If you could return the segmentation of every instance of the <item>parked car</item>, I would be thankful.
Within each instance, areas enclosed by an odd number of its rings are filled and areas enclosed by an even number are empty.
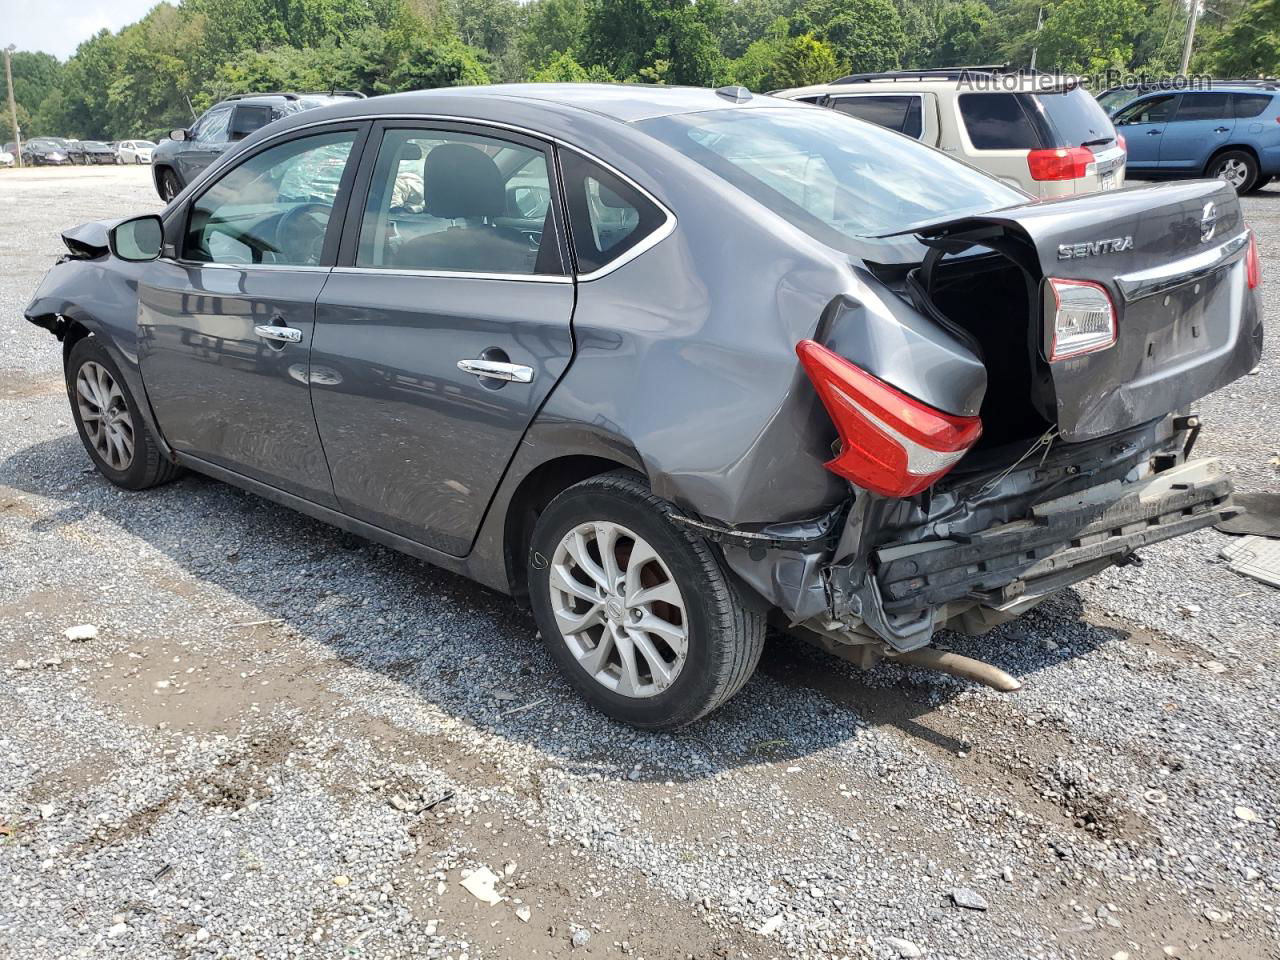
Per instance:
[[[117,162],[123,164],[144,164],[152,162],[153,154],[157,147],[152,141],[144,140],[127,140],[118,142],[117,151]]]
[[[66,165],[71,163],[68,152],[68,147],[66,143],[58,138],[34,138],[24,142],[22,146],[22,156],[24,164],[37,166],[46,165]]]
[[[6,148],[0,150],[0,166],[9,167],[13,167],[15,164],[15,157],[13,152]]]
[[[1130,102],[1145,94],[1177,92],[1187,89],[1207,89],[1215,87],[1236,88],[1240,87],[1277,88],[1280,80],[1274,78],[1234,79],[1211,79],[1175,77],[1169,77],[1114,87],[1098,93],[1095,98],[1109,115],[1113,115]]]
[[[1095,100],[1072,78],[1009,74],[991,66],[924,71],[863,74],[844,77],[831,83],[776,92],[776,96],[808,102],[884,126],[952,154],[1037,197],[1053,197],[1119,188],[1125,180],[1125,144]]]
[[[760,655],[767,618],[864,667],[884,659],[950,670],[1008,690],[1018,682],[994,667],[928,646],[942,626],[978,633],[1153,543],[1206,527],[1233,513],[1230,479],[1217,459],[1190,457],[1200,424],[1191,407],[1258,364],[1263,326],[1257,248],[1234,191],[1220,181],[1156,184],[1044,202],[902,135],[747,91],[553,84],[444,89],[346,102],[277,121],[219,159],[160,214],[85,224],[62,235],[68,251],[48,273],[24,314],[60,339],[73,418],[92,464],[115,485],[139,491],[195,469],[527,601],[550,653],[575,687],[608,715],[650,729],[685,724],[722,704],[747,681]]]
[[[117,160],[115,151],[107,144],[99,141],[85,140],[77,140],[70,143],[68,154],[72,162],[84,165],[93,164],[115,164]]]
[[[364,96],[352,91],[332,91],[328,93],[305,93],[285,92],[236,94],[212,106],[189,128],[174,129],[157,150],[154,160],[153,175],[157,191],[162,200],[170,200],[231,146],[267,124],[291,114]]]
[[[1280,173],[1280,84],[1230,86],[1216,85],[1208,89],[1153,92],[1140,95],[1114,113],[1114,123],[1127,135],[1130,170],[1149,178],[1192,178],[1206,176],[1224,179],[1241,194],[1262,188]]]

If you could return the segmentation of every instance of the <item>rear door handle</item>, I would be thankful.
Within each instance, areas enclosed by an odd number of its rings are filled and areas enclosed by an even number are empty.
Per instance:
[[[299,343],[302,338],[302,332],[298,329],[280,325],[256,325],[253,332],[259,337],[270,340],[289,343]]]
[[[1214,132],[1219,133],[1224,133],[1229,132],[1229,128],[1225,126],[1221,126],[1214,128]]]
[[[529,383],[534,379],[534,372],[532,368],[525,365],[481,359],[462,359],[457,362],[457,368],[462,371],[483,378],[495,379],[508,382]]]
[[[1160,135],[1162,131],[1158,130],[1148,130],[1146,136],[1155,136]]]

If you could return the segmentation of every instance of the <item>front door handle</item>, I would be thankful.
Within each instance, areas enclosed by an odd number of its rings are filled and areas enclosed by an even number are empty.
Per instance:
[[[529,383],[534,379],[534,372],[532,368],[525,365],[481,359],[465,359],[457,361],[457,368],[462,371],[483,378],[489,378],[508,382]]]
[[[298,329],[280,325],[256,325],[253,332],[259,337],[270,340],[288,343],[299,343],[302,338],[302,332]]]
[[[1146,136],[1157,136],[1161,134],[1161,130],[1148,130]]]
[[[1229,132],[1229,128],[1225,126],[1221,126],[1214,128],[1214,132],[1219,133],[1225,133]]]

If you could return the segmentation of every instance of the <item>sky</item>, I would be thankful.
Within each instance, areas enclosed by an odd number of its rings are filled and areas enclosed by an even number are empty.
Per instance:
[[[20,50],[38,50],[53,54],[63,61],[73,54],[79,44],[104,28],[114,31],[141,18],[159,0],[0,0],[0,48],[13,44]]]

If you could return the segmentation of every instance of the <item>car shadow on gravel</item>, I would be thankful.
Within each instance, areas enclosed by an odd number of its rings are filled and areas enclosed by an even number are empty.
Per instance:
[[[180,572],[233,598],[239,611],[224,624],[194,612],[195,630],[219,636],[237,621],[276,621],[294,637],[324,645],[345,665],[389,680],[391,688],[374,683],[361,699],[365,708],[426,737],[438,731],[410,718],[422,713],[404,706],[434,705],[456,719],[545,753],[565,768],[634,780],[698,780],[740,766],[797,758],[855,743],[863,731],[889,726],[936,750],[957,752],[966,746],[937,723],[938,707],[963,694],[1002,698],[965,681],[932,672],[885,664],[866,672],[787,637],[772,636],[755,677],[739,695],[710,717],[677,732],[648,734],[608,720],[584,704],[563,680],[538,641],[532,617],[506,597],[456,575],[434,568],[222,483],[189,473],[169,486],[137,494],[116,489],[91,469],[75,434],[29,446],[0,463],[0,485],[63,502],[63,507],[30,521],[33,534],[65,537],[71,550],[82,550],[83,536],[66,528],[82,525],[110,533],[122,558],[120,576],[144,576],[166,591],[156,564],[135,559],[153,549]],[[1082,620],[1079,597],[1068,590],[1018,621],[978,638],[941,634],[939,644],[993,664],[1024,680],[1126,634]]]

